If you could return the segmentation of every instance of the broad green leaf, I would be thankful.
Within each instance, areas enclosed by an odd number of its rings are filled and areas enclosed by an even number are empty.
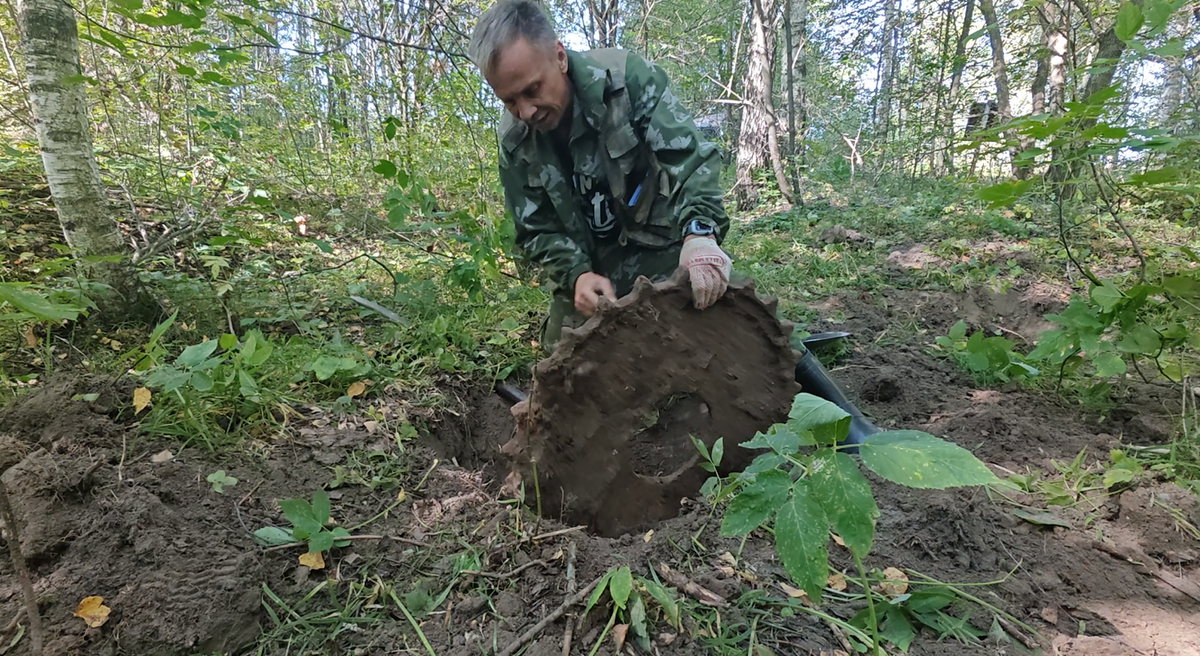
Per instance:
[[[978,198],[988,202],[990,207],[996,207],[1013,203],[1032,186],[1034,180],[1023,180],[1004,182],[977,190],[976,194]]]
[[[1143,15],[1139,7],[1132,2],[1126,0],[1121,6],[1117,14],[1116,21],[1113,27],[1114,35],[1123,41],[1128,41],[1133,38],[1141,27],[1144,21]]]
[[[1181,39],[1175,38],[1170,38],[1161,45],[1151,50],[1152,53],[1161,57],[1182,58],[1185,54],[1185,48],[1184,43]]]
[[[311,240],[317,248],[324,253],[332,253],[333,251],[332,247],[327,241],[319,239]]]
[[[772,449],[776,453],[790,455],[796,453],[801,445],[814,445],[811,434],[807,431],[802,431],[798,434],[786,425],[776,424],[765,433],[757,432],[751,440],[739,444],[744,448]]]
[[[182,371],[172,366],[164,365],[154,367],[145,380],[147,387],[158,388],[165,392],[173,392],[179,389],[190,381],[191,373],[187,371]]]
[[[1132,175],[1127,179],[1130,183],[1138,185],[1151,185],[1162,184],[1174,181],[1181,176],[1181,172],[1177,167],[1171,166],[1165,166],[1163,167]]]
[[[849,428],[850,418],[849,414],[831,402],[811,394],[800,392],[794,399],[789,415],[788,427],[797,432],[810,431],[818,444],[832,444],[845,438]]]
[[[721,536],[739,536],[747,534],[759,526],[786,501],[791,487],[790,476],[776,468],[757,474],[753,481],[745,486],[731,501],[723,517],[720,529]]]
[[[1146,0],[1143,4],[1142,8],[1145,19],[1152,35],[1158,33],[1165,27],[1170,16],[1174,9],[1171,2],[1163,0]],[[1180,55],[1167,55],[1164,53],[1157,53],[1166,56],[1182,56]]]
[[[1105,281],[1100,285],[1092,287],[1090,293],[1091,300],[1101,307],[1106,311],[1111,311],[1120,303],[1125,299],[1124,294],[1114,285],[1111,282]]]
[[[651,653],[650,637],[648,633],[645,608],[640,595],[634,594],[629,616],[630,628],[633,632],[639,645],[647,653]]]
[[[311,509],[313,519],[322,525],[326,524],[330,517],[330,499],[327,492],[319,489],[313,493]]]
[[[192,345],[186,348],[178,357],[174,363],[179,366],[190,368],[198,365],[214,353],[218,345],[218,340],[208,340],[198,344]]]
[[[952,340],[957,341],[961,340],[966,336],[967,326],[963,320],[960,320],[953,325],[948,334],[948,337]]]
[[[337,371],[342,370],[351,369],[357,366],[357,362],[353,358],[345,357],[338,357],[326,355],[320,355],[312,365],[312,370],[319,380],[326,380],[333,376]]]
[[[850,456],[822,448],[813,458],[808,481],[811,496],[822,508],[834,532],[842,538],[847,547],[860,558],[864,558],[869,551],[873,540],[875,521],[879,514],[869,483]]]
[[[175,72],[181,75],[191,77],[195,76],[197,74],[197,70],[193,67],[185,65],[180,64],[175,67]]]
[[[299,539],[305,539],[321,530],[322,526],[314,517],[311,505],[305,499],[288,499],[279,501],[280,507],[288,521],[293,525],[295,536]]]
[[[894,645],[903,652],[907,652],[913,640],[916,636],[916,631],[901,608],[890,604],[883,612],[882,623],[879,629],[879,635],[880,639]]]
[[[904,605],[913,612],[931,612],[942,609],[951,604],[957,599],[957,595],[951,590],[945,587],[938,586],[936,587],[924,588],[911,593]]]
[[[28,314],[41,321],[52,321],[75,320],[82,311],[82,308],[54,303],[43,295],[21,289],[22,285],[11,283],[0,283],[0,302],[7,302],[19,310]]]
[[[227,350],[234,348],[238,342],[236,335],[230,333],[226,333],[221,335],[218,341],[218,344],[220,348]]]
[[[507,317],[500,323],[499,329],[505,331],[514,331],[520,328],[520,325],[514,317]]]
[[[770,452],[761,454],[753,460],[749,466],[742,472],[742,476],[748,476],[774,469],[786,463],[786,459],[774,452]]]
[[[258,387],[256,382],[250,374],[244,370],[238,369],[239,393],[244,397],[252,397],[258,394]]]
[[[350,542],[349,538],[351,534],[343,527],[335,527],[331,532],[335,539],[335,545],[339,547],[344,547],[349,546]]]
[[[826,545],[828,537],[828,523],[820,506],[809,497],[804,481],[798,481],[793,488],[791,497],[778,511],[774,529],[776,550],[786,571],[795,583],[804,590],[814,603],[820,603],[821,594],[828,577],[828,557]]]
[[[1049,526],[1059,526],[1070,529],[1072,525],[1051,512],[1047,511],[1029,511],[1022,509],[1016,509],[1012,511],[1015,516],[1036,525]]]
[[[712,462],[718,466],[722,462],[724,450],[723,441],[723,437],[717,439],[712,448],[711,452]]]
[[[663,610],[666,618],[669,624],[679,630],[681,627],[681,621],[678,603],[673,593],[673,589],[669,589],[652,580],[639,577],[638,580],[645,589],[655,600]]]
[[[309,539],[309,551],[314,553],[326,551],[333,547],[334,537],[332,533],[328,531],[320,531],[311,535]]]
[[[1126,353],[1146,355],[1155,355],[1162,348],[1161,340],[1157,332],[1150,326],[1143,324],[1139,324],[1132,330],[1124,334],[1117,344],[1117,349]]]
[[[1097,355],[1093,360],[1097,376],[1103,378],[1124,374],[1127,368],[1124,359],[1115,353],[1108,352]]]
[[[387,178],[392,178],[396,175],[397,169],[394,163],[388,160],[381,160],[371,169],[375,172]]]
[[[880,476],[890,481],[911,487],[941,489],[958,486],[988,485],[999,481],[988,468],[966,449],[923,432],[912,430],[882,431],[868,437],[860,447],[860,454],[863,464]]]
[[[588,602],[585,607],[585,614],[591,610],[597,603],[607,589],[616,569],[610,569],[603,577],[597,585],[590,596]]]
[[[210,376],[206,373],[202,371],[193,371],[190,377],[190,383],[193,388],[199,392],[206,392],[211,390],[214,384]]]
[[[1112,467],[1106,470],[1103,476],[1103,483],[1106,488],[1110,488],[1118,484],[1131,482],[1136,473],[1128,469]]]
[[[257,530],[253,533],[254,538],[257,543],[264,546],[277,546],[286,544],[290,544],[296,541],[291,531],[283,528],[275,527],[264,527]]]
[[[143,0],[114,0],[114,4],[128,11],[135,11],[142,8],[143,4]]]
[[[609,593],[615,604],[619,608],[624,609],[630,596],[633,586],[633,582],[630,567],[624,566],[615,570],[609,583]]]
[[[1192,299],[1200,299],[1200,280],[1194,277],[1186,275],[1175,275],[1167,278],[1163,280],[1162,285],[1169,294],[1180,297]]]

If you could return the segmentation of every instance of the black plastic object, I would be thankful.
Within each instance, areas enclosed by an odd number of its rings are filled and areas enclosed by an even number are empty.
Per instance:
[[[807,347],[818,346],[837,341],[845,338],[851,335],[851,333],[839,331],[833,332],[825,332],[812,334],[800,340]]]
[[[833,403],[851,415],[851,421],[848,435],[843,444],[856,445],[861,444],[867,436],[880,432],[847,397],[831,378],[818,359],[810,352],[806,352],[797,363],[795,371],[795,379],[801,386],[801,391],[817,396]],[[844,449],[852,453],[858,449]]]
[[[504,400],[513,405],[526,400],[527,396],[524,391],[512,384],[505,381],[496,381],[494,388],[495,392]]]

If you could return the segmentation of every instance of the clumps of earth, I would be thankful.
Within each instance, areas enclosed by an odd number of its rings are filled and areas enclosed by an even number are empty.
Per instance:
[[[767,535],[755,532],[744,542],[718,535],[719,517],[691,488],[677,499],[661,493],[631,515],[568,488],[586,473],[584,484],[632,504],[643,500],[614,483],[683,480],[696,456],[687,434],[709,443],[724,431],[728,465],[740,457],[732,445],[781,419],[794,392],[785,324],[747,288],[736,288],[709,320],[689,308],[686,290],[643,285],[641,300],[612,308],[537,370],[522,435],[502,454],[515,429],[510,410],[487,390],[447,389],[457,405],[426,422],[427,444],[400,454],[353,416],[315,418],[308,409],[287,434],[216,455],[141,435],[131,423],[132,381],[66,375],[43,383],[0,411],[0,432],[16,442],[19,462],[2,476],[15,505],[47,635],[46,654],[76,655],[237,653],[263,639],[264,654],[287,654],[293,634],[273,642],[264,587],[305,613],[332,612],[318,586],[345,596],[354,585],[386,585],[411,602],[448,595],[416,618],[434,653],[455,656],[495,653],[546,617],[567,598],[567,553],[576,547],[575,579],[580,587],[622,564],[645,577],[665,566],[681,577],[680,604],[698,614],[704,607],[688,590],[705,589],[728,626],[750,626],[737,599],[787,600],[787,579]],[[978,584],[967,589],[1037,630],[1047,653],[1190,656],[1200,653],[1200,539],[1200,506],[1192,494],[1146,472],[1124,485],[1080,495],[1070,506],[1047,506],[1042,495],[1010,492],[1008,501],[980,489],[910,490],[872,480],[880,515],[868,568],[897,567],[951,583]],[[958,366],[929,352],[930,334],[944,334],[968,309],[973,326],[1022,331],[1044,299],[1025,288],[1006,298],[889,290],[836,297],[815,312],[839,321],[806,328],[852,332],[849,351],[830,371],[881,427],[924,429],[972,450],[999,475],[1040,471],[1049,478],[1084,450],[1086,463],[1107,459],[1110,449],[1165,440],[1180,399],[1164,390],[1127,381],[1103,416],[1014,385],[979,390]],[[377,535],[328,552],[324,571],[297,564],[300,549],[266,551],[250,535],[263,526],[286,526],[277,501],[310,496],[318,487],[329,490],[336,519],[345,527],[376,518],[365,530]],[[425,649],[405,618],[389,606],[359,611],[375,619],[313,648],[345,654],[423,653]],[[833,653],[848,647],[822,620],[800,612],[788,618],[771,609],[770,621],[757,624],[756,640],[777,653]],[[711,637],[686,612],[681,629],[660,621],[651,607],[652,652],[666,656],[712,653]],[[333,466],[351,467],[358,455],[377,451],[407,465],[392,488],[334,484]],[[968,646],[924,632],[908,653],[923,656],[1021,654],[1021,646],[988,638]],[[544,519],[518,512],[499,489],[511,462],[530,481],[536,456]],[[597,468],[548,441],[551,413],[563,413],[574,433],[563,438],[625,448],[623,457],[588,455],[607,465]],[[23,603],[9,559],[0,558],[0,651],[11,642]],[[698,350],[666,327],[680,320],[703,332],[705,343],[726,340],[725,330],[753,330],[760,340],[743,340],[736,352],[707,344]],[[601,607],[579,620],[572,654],[586,654],[609,618]],[[538,633],[526,654],[561,654],[564,619]],[[91,627],[74,612],[91,595],[112,610],[102,625]],[[842,619],[854,617],[862,605],[830,596],[821,611]],[[636,381],[640,393],[594,390],[599,375]],[[990,630],[992,615],[976,607],[955,610],[983,635]],[[853,585],[853,564],[846,551],[831,546],[830,561]],[[240,481],[219,495],[205,477],[222,468]],[[454,565],[463,553],[476,554],[480,576],[463,575]],[[622,335],[635,335],[636,352],[654,368],[613,346]],[[25,638],[4,656],[28,654]],[[553,380],[564,386],[556,395],[538,385]],[[559,517],[589,525],[592,533],[555,520]],[[526,484],[526,506],[536,505],[534,486]],[[617,426],[628,435],[614,438],[604,427]]]
[[[716,304],[702,311],[694,307],[689,284],[675,280],[655,284],[641,277],[632,292],[565,335],[553,354],[535,366],[529,400],[518,411],[516,437],[502,448],[518,476],[530,483],[536,475],[540,505],[549,515],[611,537],[646,528],[679,512],[681,500],[695,495],[709,474],[698,466],[700,454],[691,441],[694,437],[710,449],[723,438],[722,474],[743,469],[756,454],[737,445],[785,418],[800,385],[794,381],[795,355],[789,344],[792,325],[777,320],[774,305],[758,299],[750,282],[733,284]]]

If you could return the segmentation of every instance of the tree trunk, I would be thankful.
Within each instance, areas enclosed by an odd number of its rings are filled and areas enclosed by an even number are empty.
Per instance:
[[[88,279],[107,285],[112,291],[95,300],[104,314],[113,318],[153,319],[158,309],[146,296],[134,270],[125,257],[127,249],[105,198],[92,146],[83,84],[69,79],[81,74],[76,23],[71,8],[62,0],[25,0],[17,7],[24,42],[25,64],[44,169],[66,242],[74,251],[80,273]],[[121,260],[114,262],[95,261],[107,256],[122,256]]]
[[[896,72],[898,67],[897,26],[899,13],[896,0],[885,0],[884,9],[884,29],[881,44],[880,62],[879,107],[876,118],[879,137],[886,143],[891,129],[892,101]]]
[[[797,152],[792,153],[799,167],[804,167],[806,152],[804,142],[807,128],[808,108],[806,96],[808,39],[807,27],[808,13],[808,0],[791,0],[791,11],[788,18],[791,22],[793,35],[792,54],[792,68],[794,73],[791,90],[795,96],[795,107],[796,119],[795,136],[801,141]],[[799,184],[797,173],[797,185]]]
[[[1040,55],[1037,59],[1037,64],[1034,77],[1031,85],[1032,113],[1035,115],[1044,113],[1046,110],[1046,88],[1048,79],[1049,67],[1048,57]]]
[[[931,154],[931,173],[935,176],[941,176],[945,169],[946,152],[949,146],[944,131],[937,127],[944,113],[945,97],[945,72],[947,60],[945,54],[949,49],[951,28],[954,23],[954,5],[953,0],[946,0],[946,14],[942,27],[942,34],[939,46],[939,67],[937,81],[937,96],[933,111],[934,137],[935,144]]]
[[[757,201],[758,192],[753,181],[753,173],[767,164],[772,126],[774,120],[771,97],[773,85],[772,81],[775,26],[777,0],[750,0],[750,12],[751,16],[749,61],[743,92],[742,120],[737,143],[736,172],[735,180],[737,207],[742,210],[748,209]]]
[[[992,0],[978,0],[980,9],[985,19],[992,53],[993,66],[992,66],[997,96],[997,112],[1000,124],[1004,124],[1012,119],[1010,91],[1003,43],[995,9]],[[1005,132],[1002,136],[1008,142],[1010,153],[1010,161],[1014,175],[1018,173],[1016,159],[1021,151],[1019,145],[1011,138],[1011,134]]]
[[[1048,112],[1057,117],[1063,113],[1066,100],[1066,62],[1068,43],[1067,35],[1061,25],[1051,23],[1047,25],[1046,42],[1049,53],[1048,90]]]
[[[955,170],[953,152],[949,147],[954,142],[954,121],[963,73],[966,63],[965,50],[973,19],[974,0],[966,0],[965,13],[961,32],[957,41],[954,55],[951,82],[947,104],[947,114],[945,122],[946,138],[948,147],[946,153],[945,164],[952,174]]]

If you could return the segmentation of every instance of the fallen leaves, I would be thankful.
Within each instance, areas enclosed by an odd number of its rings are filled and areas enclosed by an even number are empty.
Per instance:
[[[325,568],[325,562],[321,552],[308,552],[298,556],[298,561],[300,565],[307,567],[312,570],[320,570]]]
[[[168,448],[151,456],[150,461],[155,464],[159,464],[171,461],[174,457],[174,455]]]
[[[138,414],[148,406],[151,400],[152,395],[150,390],[144,387],[138,387],[133,392],[133,405],[135,409],[135,415]]]
[[[844,575],[840,573],[835,572],[828,577],[827,586],[831,589],[840,592],[845,591],[847,587],[847,583]]]
[[[909,582],[907,575],[900,570],[894,567],[888,567],[883,572],[884,580],[879,584],[878,589],[880,592],[890,597],[895,597],[903,594],[907,591]]]
[[[111,612],[111,608],[107,606],[103,605],[103,597],[97,596],[90,596],[83,599],[79,604],[74,612],[74,616],[78,617],[84,620],[88,627],[93,628],[97,628],[106,623]]]
[[[360,381],[355,382],[350,384],[346,391],[346,397],[353,398],[362,395],[365,391],[366,387],[364,383]]]

